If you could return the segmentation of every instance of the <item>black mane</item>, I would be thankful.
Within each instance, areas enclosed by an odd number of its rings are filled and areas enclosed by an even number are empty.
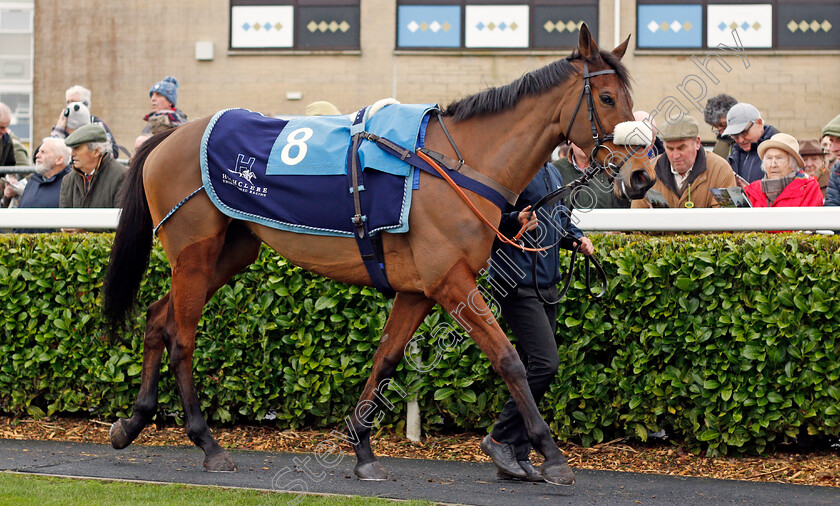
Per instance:
[[[577,49],[572,54],[565,58],[553,62],[539,69],[527,73],[520,78],[506,85],[487,89],[471,96],[450,103],[443,111],[443,116],[451,116],[457,121],[463,121],[474,117],[501,112],[514,108],[518,101],[527,96],[533,96],[541,94],[562,83],[575,74],[576,70],[571,61],[583,58]],[[630,87],[630,79],[628,71],[618,57],[609,51],[601,50],[599,55],[610,67],[616,71],[616,75],[624,87],[629,91]]]

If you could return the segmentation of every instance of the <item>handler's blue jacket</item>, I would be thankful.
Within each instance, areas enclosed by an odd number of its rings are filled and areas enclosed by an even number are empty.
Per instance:
[[[572,249],[574,245],[572,238],[583,238],[583,233],[569,221],[569,211],[562,201],[550,206],[545,206],[537,212],[539,227],[527,233],[531,239],[525,241],[527,247],[544,247],[555,243],[560,240],[559,246],[566,249]],[[533,287],[532,264],[532,254],[496,240],[493,246],[489,275],[502,286],[510,286],[510,280],[516,286]],[[535,204],[539,199],[563,185],[562,178],[558,169],[548,162],[539,171],[520,196],[515,206],[508,205],[502,215],[499,229],[506,237],[512,237],[522,228],[517,219],[519,212],[529,205]],[[549,288],[558,284],[561,280],[559,269],[559,252],[552,248],[542,254],[538,253],[537,268],[537,283],[540,288]],[[516,267],[510,267],[508,259],[512,260]]]

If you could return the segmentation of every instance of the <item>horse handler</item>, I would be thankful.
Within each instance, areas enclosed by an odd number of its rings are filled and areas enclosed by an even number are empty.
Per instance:
[[[535,214],[530,207],[544,196],[563,185],[559,170],[548,162],[539,171],[520,196],[515,206],[509,205],[501,217],[500,232],[512,237],[523,227],[527,227],[528,247],[551,246],[547,251],[536,254],[536,280],[534,280],[531,254],[496,240],[491,257],[490,277],[503,318],[517,339],[516,349],[526,369],[526,376],[532,395],[538,405],[558,371],[559,363],[558,348],[555,340],[558,292],[557,285],[561,280],[557,246],[572,250],[579,241],[580,252],[587,256],[594,253],[594,247],[590,239],[569,221],[569,211],[561,202],[541,208]],[[543,476],[528,459],[531,447],[522,418],[513,399],[509,398],[504,406],[492,431],[482,441],[480,447],[493,461],[498,469],[497,478],[531,481],[543,481]]]

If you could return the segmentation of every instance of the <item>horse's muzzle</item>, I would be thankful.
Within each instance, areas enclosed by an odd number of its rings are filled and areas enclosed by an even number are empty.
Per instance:
[[[627,176],[620,175],[616,177],[615,184],[616,194],[620,197],[629,200],[635,200],[644,198],[648,190],[652,187],[656,180],[644,169],[635,169]]]

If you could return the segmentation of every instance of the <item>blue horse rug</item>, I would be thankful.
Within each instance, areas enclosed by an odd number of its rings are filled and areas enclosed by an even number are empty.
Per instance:
[[[221,212],[232,218],[254,222],[281,230],[320,235],[354,236],[354,227],[351,219],[355,213],[351,186],[347,174],[347,162],[351,141],[350,130],[353,119],[352,115],[307,117],[271,118],[243,109],[228,109],[216,113],[205,130],[201,147],[201,174],[207,195]],[[359,194],[370,232],[387,231],[393,233],[407,233],[412,192],[419,180],[419,172],[410,164],[385,152],[373,142],[362,141],[358,154],[362,170]],[[423,146],[425,131],[430,112],[436,108],[435,104],[406,105],[394,104],[385,106],[365,121],[365,131],[384,137],[412,151]]]

